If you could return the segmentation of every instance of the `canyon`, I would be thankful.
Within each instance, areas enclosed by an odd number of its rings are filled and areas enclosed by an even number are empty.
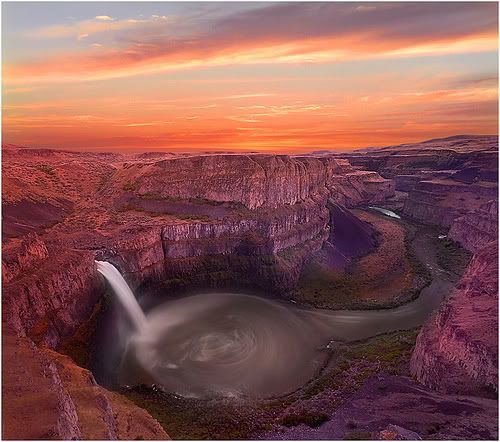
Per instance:
[[[3,297],[3,438],[100,439],[166,439],[172,436],[162,414],[144,405],[142,390],[116,391],[98,384],[91,370],[90,341],[99,318],[110,301],[108,288],[97,270],[95,259],[115,264],[136,294],[166,293],[181,294],[196,289],[245,289],[311,308],[390,308],[413,300],[439,272],[449,274],[442,287],[456,286],[430,319],[412,335],[352,345],[366,351],[374,345],[401,350],[394,373],[374,372],[363,357],[354,360],[344,371],[354,370],[360,385],[352,386],[357,396],[343,390],[338,398],[331,387],[281,408],[277,416],[295,416],[324,407],[329,413],[323,436],[343,437],[350,431],[346,422],[338,423],[342,409],[367,411],[382,393],[373,386],[375,376],[383,377],[388,387],[386,412],[402,407],[398,397],[424,398],[440,410],[440,428],[430,434],[421,422],[409,429],[408,415],[394,412],[393,422],[376,415],[365,429],[372,436],[391,424],[431,437],[447,438],[459,412],[468,410],[470,422],[454,435],[495,437],[498,432],[495,412],[498,383],[497,301],[498,265],[498,142],[496,137],[460,137],[349,153],[321,152],[294,156],[263,154],[84,153],[3,145],[2,259]],[[280,438],[320,436],[308,425],[286,426],[274,415],[269,432],[252,433]],[[419,254],[423,228],[437,244],[435,252],[438,271],[421,265]],[[378,206],[397,211],[405,220],[389,219],[367,207]],[[375,374],[370,378],[358,377],[363,369]],[[459,245],[473,256],[469,263]],[[389,365],[377,358],[375,362],[389,370]],[[422,385],[411,386],[411,375]],[[185,400],[195,410],[201,405]],[[333,369],[329,365],[318,379]],[[161,404],[170,399],[158,395]],[[325,430],[337,422],[338,429]]]

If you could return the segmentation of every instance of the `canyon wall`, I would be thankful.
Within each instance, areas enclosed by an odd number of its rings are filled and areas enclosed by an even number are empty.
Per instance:
[[[56,151],[10,148],[4,157],[3,220],[4,237],[2,246],[4,375],[2,392],[7,411],[2,414],[4,438],[55,439],[165,439],[169,436],[151,416],[122,397],[95,384],[92,374],[59,352],[67,351],[71,336],[85,327],[105,289],[104,281],[96,270],[94,259],[107,259],[116,264],[133,287],[159,283],[171,288],[196,285],[207,287],[241,283],[271,291],[285,292],[295,286],[304,261],[323,246],[329,235],[331,213],[327,205],[332,201],[348,206],[378,202],[395,193],[392,181],[381,178],[377,173],[354,170],[346,160],[271,155],[205,155],[195,156],[82,154]]]
[[[271,211],[256,211],[244,217],[239,216],[227,217],[222,220],[158,220],[158,226],[130,233],[122,239],[119,235],[111,250],[105,250],[100,256],[113,262],[121,269],[132,284],[153,283],[172,284],[173,281],[194,283],[196,277],[199,283],[211,286],[218,282],[245,281],[252,275],[253,285],[273,291],[290,289],[296,283],[302,262],[312,253],[320,249],[328,234],[329,213],[324,201],[310,201]]]
[[[411,361],[411,373],[422,383],[432,388],[450,393],[480,395],[493,397],[498,390],[498,241],[490,243],[474,256],[464,275],[451,295],[442,305],[435,315],[425,325],[419,335]]]
[[[497,199],[498,165],[498,136],[478,136],[464,135],[430,140],[424,142],[369,149],[353,153],[337,154],[347,159],[356,168],[375,171],[383,177],[393,179],[395,183],[395,190],[404,195],[399,198],[404,200],[403,213],[418,221],[446,227],[450,227],[454,219],[465,215],[469,210],[478,210],[480,206],[491,200]]]
[[[19,336],[29,336],[52,347],[56,346],[62,338],[69,336],[76,330],[82,318],[88,317],[94,305],[105,290],[103,282],[96,270],[93,254],[87,251],[75,250],[48,249],[43,241],[36,234],[31,234],[21,242],[10,244],[4,248],[2,259],[2,272],[5,282],[2,300],[2,308],[3,321],[13,328]]]
[[[378,172],[384,177],[394,179],[399,200],[404,201],[403,212],[406,216],[423,223],[449,228],[448,238],[459,243],[474,255],[464,275],[449,298],[444,301],[440,308],[421,330],[411,362],[412,373],[419,381],[432,388],[451,393],[462,393],[487,396],[493,396],[498,389],[498,345],[497,338],[498,314],[498,136],[475,136],[463,135],[411,144],[372,149],[344,155],[354,167]]]
[[[292,205],[314,198],[327,195],[348,205],[352,205],[375,200],[380,200],[394,193],[394,186],[392,182],[381,177],[377,173],[356,170],[352,168],[348,161],[342,159],[279,155],[211,155],[165,160],[149,163],[136,163],[126,164],[115,173],[114,180],[115,185],[131,191],[139,196],[150,198],[179,199],[200,198],[213,201],[239,203],[252,210],[260,207],[277,208],[287,205]]]
[[[16,336],[4,325],[2,337],[3,350],[2,369],[2,398],[4,406],[2,412],[2,439],[40,440],[49,439],[76,440],[125,440],[144,439],[161,440],[169,438],[161,426],[149,414],[118,394],[112,393],[97,385],[91,373],[77,366],[71,359],[45,347],[37,347],[27,338]]]
[[[459,243],[468,250],[474,253],[480,252],[485,245],[498,239],[498,200],[492,200],[482,205],[476,210],[472,210],[464,215],[453,220],[448,235],[449,238]]]
[[[425,325],[419,334],[411,362],[412,373],[419,381],[432,388],[452,393],[494,396],[498,389],[498,200],[492,200],[452,220],[448,236],[452,240],[457,241],[474,255],[464,275],[449,298],[445,300],[438,311]]]
[[[127,229],[127,235],[116,235],[112,250],[103,250],[100,256],[115,263],[135,287],[141,283],[160,282],[172,289],[177,282],[212,286],[216,283],[247,282],[266,290],[286,292],[292,289],[296,283],[304,260],[314,252],[320,249],[328,236],[330,217],[327,205],[329,201],[348,206],[366,203],[377,203],[394,194],[394,183],[380,177],[376,172],[355,171],[347,161],[342,159],[259,155],[221,155],[217,156],[199,156],[126,165],[116,171],[109,196],[121,211],[154,213],[156,217],[152,227]]]
[[[469,184],[456,181],[452,179],[435,179],[427,181],[420,181],[409,194],[403,209],[405,214],[417,220],[446,227],[450,227],[454,220],[472,210],[477,210],[481,206],[491,200],[497,198],[497,187],[496,183],[490,182],[477,182]]]

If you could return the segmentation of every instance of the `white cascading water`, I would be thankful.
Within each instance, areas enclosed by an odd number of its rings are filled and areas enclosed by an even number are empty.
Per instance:
[[[148,328],[148,324],[147,319],[136,299],[132,291],[120,273],[111,263],[103,261],[96,261],[97,269],[106,279],[108,281],[120,302],[126,310],[138,332],[144,333]]]

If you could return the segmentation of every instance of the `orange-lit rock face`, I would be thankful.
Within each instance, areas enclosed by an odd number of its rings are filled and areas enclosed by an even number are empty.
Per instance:
[[[133,285],[184,280],[189,284],[208,286],[228,282],[243,281],[272,290],[289,290],[295,285],[303,262],[328,239],[330,218],[328,200],[350,205],[379,201],[393,193],[393,183],[375,173],[355,170],[344,160],[307,157],[223,155],[219,156],[117,155],[75,153],[9,147],[4,151],[3,219],[4,236],[2,269],[4,280],[3,301],[4,351],[10,354],[16,351],[37,387],[27,388],[13,366],[6,365],[4,400],[8,403],[20,390],[48,412],[22,434],[19,429],[20,410],[16,407],[4,416],[4,436],[80,438],[167,438],[166,434],[150,416],[118,396],[95,385],[91,374],[77,366],[68,358],[48,349],[41,350],[33,344],[56,348],[86,321],[103,291],[103,282],[95,269],[94,256],[103,256],[115,262]],[[28,408],[23,415],[30,416],[36,412]]]
[[[117,171],[114,177],[116,183],[123,186],[131,182],[131,191],[140,196],[151,198],[201,198],[222,202],[238,202],[250,209],[255,209],[260,207],[275,208],[286,205],[292,205],[312,199],[328,196],[334,199],[343,199],[345,203],[354,204],[373,198],[381,193],[381,198],[391,196],[391,183],[382,179],[378,174],[353,170],[344,160],[270,155],[206,155],[160,161],[149,164],[136,163]]]
[[[159,424],[146,412],[119,395],[108,391],[98,386],[90,372],[77,366],[69,357],[61,355],[49,349],[39,349],[27,339],[16,337],[4,328],[2,340],[4,354],[12,357],[3,357],[2,400],[8,405],[2,414],[2,435],[4,439],[64,439],[68,440],[81,439],[123,440],[144,439],[162,440],[169,438]]]
[[[274,289],[293,285],[305,255],[302,250],[318,250],[328,235],[329,214],[325,204],[330,201],[349,206],[361,203],[374,203],[392,195],[395,189],[392,181],[383,179],[376,173],[354,170],[347,161],[333,158],[297,157],[273,155],[197,155],[185,156],[105,155],[19,149],[11,147],[5,155],[8,164],[4,190],[4,213],[12,213],[12,217],[4,219],[4,231],[15,237],[25,232],[51,228],[46,240],[55,245],[63,244],[82,249],[97,249],[108,258],[116,257],[116,263],[137,282],[143,278],[142,271],[159,280],[167,275],[174,278],[176,263],[183,259],[196,266],[195,261],[207,256],[242,256],[245,262],[242,268],[244,272],[253,267],[251,256],[266,260],[273,255],[271,266],[257,266],[257,274],[264,270],[261,283]],[[40,218],[29,210],[21,211],[22,219],[14,211],[20,207],[47,204],[60,207],[62,197],[71,204],[71,209],[62,213],[58,219]],[[283,273],[283,264],[278,254],[288,250],[298,255],[290,269]],[[209,272],[226,267],[228,262],[221,262]],[[37,182],[45,183],[39,190]],[[284,276],[274,278],[280,271]]]

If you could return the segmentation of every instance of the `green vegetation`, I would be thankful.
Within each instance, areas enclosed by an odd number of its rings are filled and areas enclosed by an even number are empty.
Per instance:
[[[123,190],[126,191],[132,192],[132,191],[136,190],[136,185],[130,181],[127,181],[123,186]]]
[[[36,169],[42,172],[48,176],[53,182],[57,182],[59,180],[58,177],[52,167],[52,166],[45,164],[39,164],[35,166]],[[43,182],[39,184],[43,186]]]
[[[471,254],[457,243],[448,239],[442,239],[437,242],[436,256],[438,265],[447,271],[460,275],[463,273],[469,262],[471,257]]]
[[[348,268],[344,271],[335,271],[330,268],[327,262],[326,252],[323,250],[316,254],[316,256],[305,264],[296,290],[293,295],[295,299],[307,302],[319,307],[325,307],[332,306],[332,302],[337,305],[348,304],[355,300],[356,294],[361,290],[361,285],[359,280],[353,278]]]
[[[313,428],[318,427],[325,422],[329,420],[328,414],[320,413],[314,413],[304,412],[300,414],[291,414],[287,415],[281,419],[280,423],[285,426],[288,427],[296,426],[302,424],[306,425]]]
[[[200,205],[219,206],[224,206],[235,209],[245,210],[249,210],[242,203],[231,201],[218,201],[200,197],[189,197],[187,198],[171,196],[166,196],[154,193],[148,192],[140,195],[141,199],[164,201],[174,203],[188,203]]]
[[[123,212],[132,211],[141,212],[150,215],[151,217],[170,216],[180,219],[190,221],[209,221],[211,218],[207,215],[187,215],[179,214],[167,211],[161,211],[149,210],[145,208],[134,205],[134,204],[129,203],[123,205],[117,209],[119,212]]]
[[[253,410],[248,407],[242,408],[233,403],[220,400],[204,400],[188,399],[171,395],[156,393],[145,387],[138,387],[130,391],[123,393],[126,397],[141,407],[146,409],[166,430],[172,439],[187,440],[229,440],[248,439],[252,428],[252,421],[249,417]]]
[[[418,258],[412,246],[412,242],[415,237],[415,230],[407,227],[405,234],[405,238],[404,243],[406,251],[406,256],[411,266],[413,277],[412,285],[401,295],[408,300],[416,299],[420,293],[422,289],[429,285],[432,281],[432,274],[426,265],[423,264]]]
[[[36,165],[36,169],[52,177],[56,176],[55,175],[55,172],[54,172],[52,167],[46,164],[38,164],[40,165]]]
[[[368,340],[339,347],[339,358],[335,366],[313,381],[303,390],[303,399],[309,399],[327,389],[349,392],[355,391],[369,376],[378,371],[385,371],[391,373],[398,373],[402,364],[408,362],[419,330],[415,329],[407,331],[397,332],[381,335]]]

